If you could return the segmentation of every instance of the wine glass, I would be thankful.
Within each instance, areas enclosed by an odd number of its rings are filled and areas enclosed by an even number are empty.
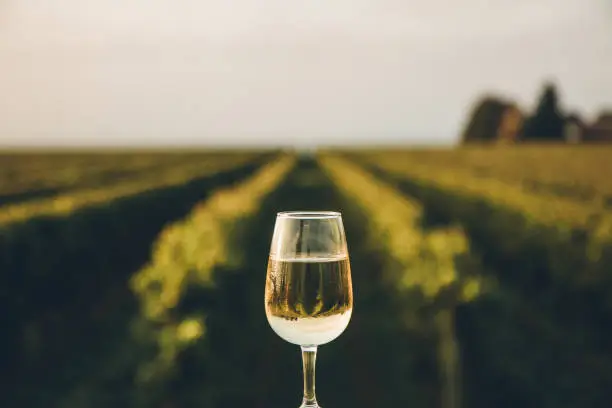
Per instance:
[[[353,299],[351,273],[345,234],[341,214],[337,212],[278,212],[271,244],[267,273],[265,291],[265,310],[268,321],[273,330],[286,341],[300,346],[302,351],[304,386],[303,402],[300,408],[318,408],[315,392],[315,366],[317,346],[330,342],[339,336],[347,326],[352,315]]]

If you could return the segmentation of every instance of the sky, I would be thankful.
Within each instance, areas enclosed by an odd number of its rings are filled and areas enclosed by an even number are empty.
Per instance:
[[[612,107],[612,0],[182,0],[0,0],[0,145],[159,145],[190,144],[213,145],[309,145],[409,143],[443,144],[455,142],[475,102],[487,92],[516,100],[525,109],[532,109],[545,80],[554,80],[560,90],[563,107],[592,118],[603,108]]]

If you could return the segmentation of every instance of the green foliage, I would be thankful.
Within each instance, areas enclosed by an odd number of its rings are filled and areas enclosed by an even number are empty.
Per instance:
[[[213,271],[221,265],[231,265],[232,261],[228,252],[234,239],[234,225],[255,214],[262,199],[278,185],[291,168],[294,161],[292,157],[285,156],[278,160],[266,165],[254,175],[237,186],[215,192],[207,200],[195,207],[188,217],[164,229],[155,242],[151,261],[131,278],[131,287],[140,300],[141,318],[150,323],[152,336],[156,339],[158,352],[153,360],[140,367],[137,379],[139,383],[154,383],[166,378],[180,352],[205,334],[206,326],[203,316],[186,316],[180,304],[188,288],[199,287],[205,290],[213,289],[215,285]],[[207,302],[202,298],[201,303]]]
[[[206,198],[213,188],[241,180],[268,158],[262,155],[256,160],[238,160],[233,167],[229,161],[214,172],[210,165],[198,164],[206,172],[191,172],[191,178],[182,183],[164,184],[168,179],[155,174],[159,188],[119,197],[114,196],[112,201],[76,208],[66,216],[37,216],[3,225],[0,231],[0,308],[13,311],[3,321],[4,333],[2,340],[2,372],[15,384],[4,393],[10,399],[21,402],[17,406],[28,406],[27,401],[36,406],[46,398],[45,403],[79,384],[86,385],[108,367],[129,363],[141,351],[140,345],[129,343],[121,359],[108,358],[110,350],[123,341],[129,328],[129,318],[136,305],[125,284],[128,276],[148,260],[151,243],[165,224],[183,216],[196,202]],[[55,367],[54,376],[48,378],[46,367]],[[27,393],[30,388],[37,388],[40,393]],[[124,377],[118,376],[119,383]]]
[[[479,270],[463,271],[458,268],[457,259],[468,254],[469,248],[467,239],[460,227],[443,227],[428,231],[421,230],[422,209],[418,204],[401,195],[391,186],[376,178],[344,159],[332,156],[322,156],[319,161],[339,190],[360,207],[369,221],[369,235],[389,257],[387,270],[398,268],[399,274],[387,278],[395,281],[399,296],[406,299],[404,303],[407,322],[414,327],[429,327],[428,335],[438,342],[438,374],[441,379],[439,386],[443,408],[455,408],[461,399],[461,385],[460,348],[455,334],[454,313],[455,307],[462,302],[473,301],[481,294],[482,280],[478,274]],[[425,319],[434,322],[423,324],[423,310],[430,310]]]
[[[244,164],[254,159],[256,156],[246,154],[233,157],[208,157],[204,160],[200,159],[178,165],[165,167],[158,171],[149,172],[135,178],[129,178],[124,181],[110,185],[90,186],[86,188],[71,190],[36,200],[28,200],[0,207],[0,226],[9,224],[22,222],[32,218],[65,216],[84,208],[105,205],[115,200],[155,190],[183,184],[191,180]]]
[[[460,341],[464,348],[463,361],[467,371],[465,394],[469,406],[557,406],[562,402],[567,407],[602,406],[612,382],[612,361],[608,358],[612,336],[608,323],[611,318],[612,282],[609,278],[609,269],[612,263],[608,217],[592,219],[582,218],[583,224],[570,222],[581,213],[561,210],[562,200],[550,200],[538,210],[540,197],[528,195],[511,185],[496,187],[490,181],[467,176],[454,170],[451,177],[445,169],[416,165],[411,161],[365,154],[358,158],[376,169],[377,174],[394,180],[403,191],[423,201],[432,219],[461,224],[469,236],[475,249],[482,254],[484,267],[500,281],[497,289],[459,308],[457,317]],[[575,203],[566,209],[581,207]]]
[[[542,183],[564,183],[560,175],[533,170],[542,149],[521,160],[523,150],[492,149],[482,154],[466,148],[460,152],[367,152],[344,158],[335,154],[320,155],[318,163],[304,156],[292,171],[286,158],[260,166],[266,158],[199,175],[187,181],[83,205],[63,213],[38,213],[4,225],[0,231],[0,308],[11,311],[3,318],[2,407],[165,407],[298,406],[301,386],[299,350],[276,336],[266,321],[262,303],[266,260],[276,212],[289,209],[342,210],[349,245],[356,307],[348,328],[338,339],[320,349],[316,387],[323,406],[505,407],[607,407],[612,381],[612,278],[611,219],[604,209],[604,193],[597,181],[597,203],[525,189],[523,176],[510,175],[508,162]],[[594,152],[550,150],[548,157],[566,158],[571,155],[596,157]]]
[[[601,207],[610,207],[612,194],[612,179],[607,175],[612,173],[611,146],[595,145],[539,144],[531,143],[511,146],[485,146],[479,145],[463,146],[457,149],[428,149],[397,151],[376,150],[385,159],[400,159],[412,163],[414,168],[426,165],[429,172],[456,174],[462,178],[479,179],[489,178],[498,184],[503,184],[513,189],[520,189],[532,196],[544,196],[549,201],[572,200],[581,204],[591,203]]]
[[[227,154],[197,153],[178,152],[174,153],[130,152],[100,152],[96,153],[84,152],[63,153],[57,152],[45,153],[27,152],[0,152],[0,165],[3,171],[0,175],[0,204],[8,204],[50,197],[73,190],[108,186],[131,179],[146,177],[154,173],[161,174],[174,166],[180,166],[190,163],[200,162],[205,156],[208,161],[225,156],[232,161],[232,156]]]

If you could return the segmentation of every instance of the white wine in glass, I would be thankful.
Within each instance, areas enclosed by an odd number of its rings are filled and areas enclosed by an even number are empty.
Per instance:
[[[280,212],[277,216],[271,247],[266,280],[265,295],[265,310],[268,321],[273,330],[283,339],[301,347],[304,373],[304,394],[301,408],[318,408],[315,392],[315,366],[317,346],[327,343],[335,339],[346,329],[352,315],[353,299],[351,273],[345,234],[341,214],[337,212]]]

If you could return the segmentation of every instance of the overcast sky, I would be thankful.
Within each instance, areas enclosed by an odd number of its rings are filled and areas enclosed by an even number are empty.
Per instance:
[[[96,144],[249,143],[286,144],[402,141],[439,143],[455,141],[474,101],[489,90],[516,99],[524,108],[531,108],[545,79],[557,80],[566,108],[576,109],[589,118],[612,103],[612,0],[106,0],[0,0],[0,144],[52,144],[79,143]]]

